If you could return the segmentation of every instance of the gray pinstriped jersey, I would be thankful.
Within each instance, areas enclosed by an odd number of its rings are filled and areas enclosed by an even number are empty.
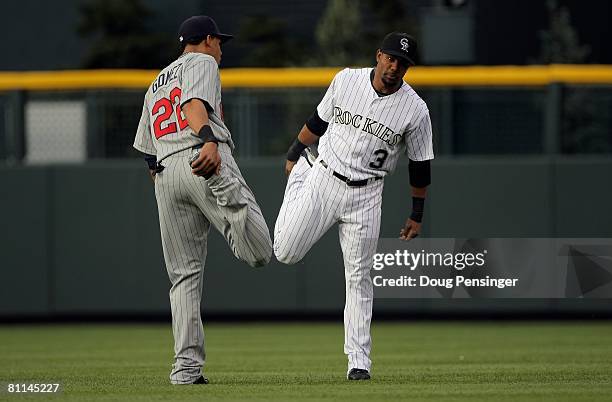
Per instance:
[[[353,180],[360,180],[378,176],[384,176],[394,170],[400,153],[405,151],[410,160],[419,161],[433,159],[432,130],[428,108],[425,103],[405,81],[398,91],[386,96],[379,96],[372,86],[370,78],[371,68],[361,69],[344,69],[336,75],[317,109],[318,115],[329,124],[326,133],[321,137],[318,149],[321,159],[325,160],[331,169]]]
[[[223,120],[223,115],[221,99],[221,86],[218,66],[215,59],[211,56],[199,53],[186,53],[162,70],[150,86],[146,92],[142,114],[135,138],[134,147],[139,151],[157,156],[157,160],[161,160],[167,156],[201,143],[187,123],[184,114],[180,111],[180,107],[191,99],[202,99],[208,106],[209,123],[216,138],[227,143],[232,150],[234,146],[230,133]]]

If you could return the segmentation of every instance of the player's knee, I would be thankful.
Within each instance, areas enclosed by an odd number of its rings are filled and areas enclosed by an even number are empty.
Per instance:
[[[267,242],[269,243],[263,246],[259,247],[255,250],[251,250],[248,254],[242,258],[248,265],[254,268],[261,267],[268,264],[270,261],[273,253],[271,241]]]
[[[271,247],[268,251],[267,249],[266,252],[258,255],[255,255],[253,259],[251,259],[247,262],[250,266],[254,268],[261,267],[266,265],[270,262],[272,254],[272,250]]]
[[[300,260],[294,256],[290,254],[282,253],[277,253],[275,252],[276,259],[280,262],[284,264],[291,265],[296,263]]]
[[[264,266],[269,262],[269,259],[259,259],[257,260],[252,260],[246,261],[249,266],[253,268],[256,268]]]
[[[274,253],[277,260],[282,263],[289,265],[295,264],[301,260],[302,256],[297,254],[292,250],[286,247],[278,247],[275,245],[274,249]]]

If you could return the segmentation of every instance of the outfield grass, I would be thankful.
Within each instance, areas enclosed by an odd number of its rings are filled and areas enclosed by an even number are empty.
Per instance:
[[[0,326],[0,382],[61,382],[65,388],[62,393],[48,398],[56,400],[202,400],[211,401],[244,400],[275,401],[398,401],[612,401],[612,322],[531,323],[515,322],[442,322],[438,323],[374,323],[373,380],[369,382],[349,382],[345,380],[345,358],[342,352],[343,330],[341,324],[211,324],[206,327],[207,353],[206,372],[212,384],[201,386],[170,386],[168,378],[172,354],[172,338],[170,325],[110,325]],[[9,395],[1,391],[0,399],[21,400],[43,400],[42,395]]]

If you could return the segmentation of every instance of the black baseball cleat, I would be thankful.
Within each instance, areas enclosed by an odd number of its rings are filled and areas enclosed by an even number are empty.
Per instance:
[[[354,368],[349,371],[347,378],[349,380],[370,380],[370,375],[368,371],[369,370]]]
[[[208,378],[201,376],[199,378],[195,380],[192,384],[208,384],[209,382]]]

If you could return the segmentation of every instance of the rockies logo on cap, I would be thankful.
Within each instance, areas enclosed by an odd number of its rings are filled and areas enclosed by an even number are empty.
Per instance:
[[[415,65],[417,56],[417,43],[415,39],[406,33],[396,32],[392,32],[385,36],[381,45],[380,50],[384,53],[395,56],[404,60],[410,65]]]

